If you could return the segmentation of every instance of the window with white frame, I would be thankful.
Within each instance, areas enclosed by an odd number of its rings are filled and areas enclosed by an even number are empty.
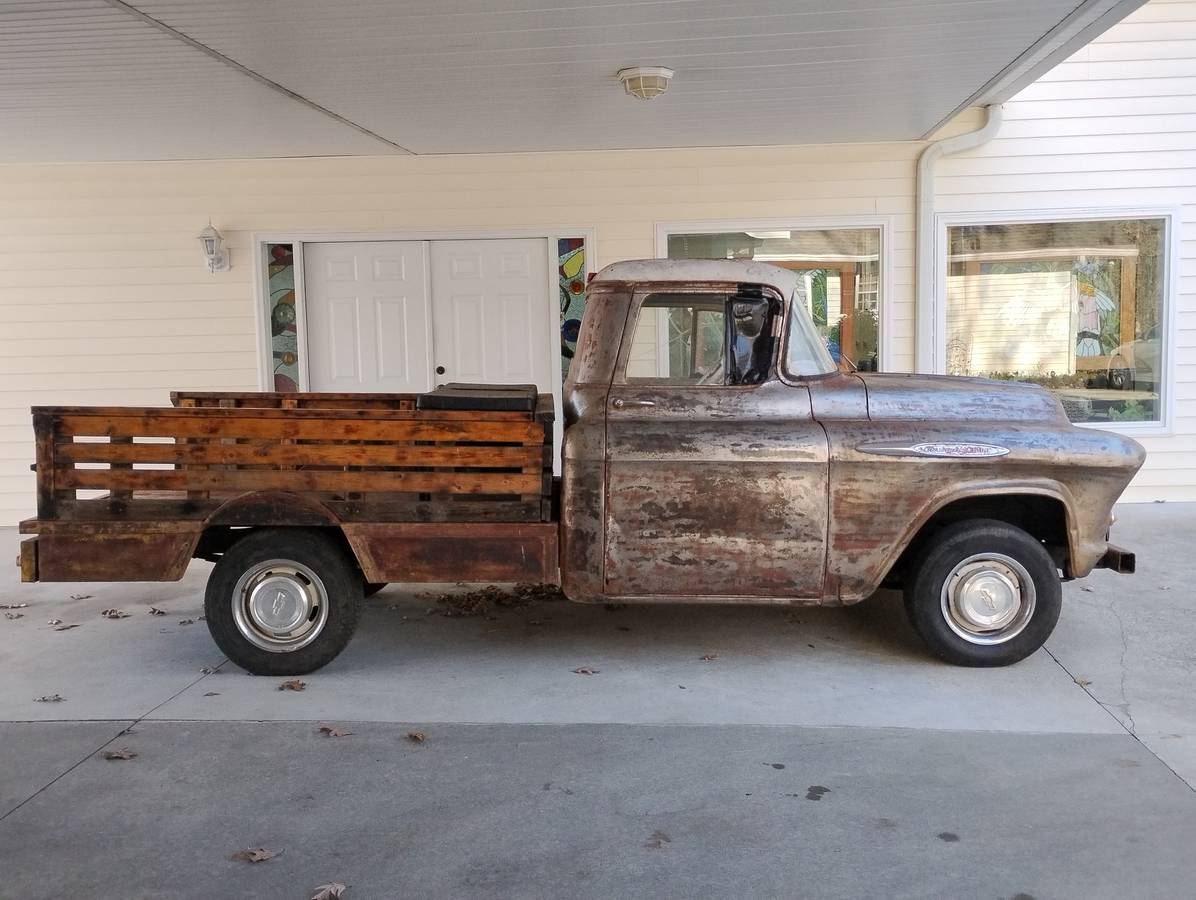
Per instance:
[[[1056,393],[1072,421],[1096,423],[1160,422],[1163,410],[1167,218],[1161,217],[964,224],[947,226],[947,247],[945,359],[947,373],[1036,383]]]
[[[846,367],[875,372],[879,368],[880,328],[882,296],[880,227],[846,227],[732,231],[701,233],[669,233],[667,241],[668,258],[748,259],[765,262],[795,271],[799,275],[798,296],[804,304],[835,362],[850,361]]]

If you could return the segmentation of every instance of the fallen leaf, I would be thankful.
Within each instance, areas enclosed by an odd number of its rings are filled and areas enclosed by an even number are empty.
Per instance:
[[[47,695],[35,698],[34,697],[34,702],[61,702],[66,699],[59,694],[55,693],[56,694]]]
[[[204,666],[199,670],[201,674],[208,675],[217,674],[217,670],[215,668]]]
[[[23,602],[22,603],[8,604],[0,604],[0,609],[12,610],[19,609],[27,608],[28,604]]]
[[[54,631],[64,631],[79,627],[80,627],[79,623],[72,623],[70,624],[59,624],[55,626]]]
[[[712,653],[710,654],[706,654],[700,657],[700,660],[705,661],[712,661],[718,659],[719,655],[716,653]]]
[[[130,614],[116,608],[109,608],[101,611],[101,616],[107,619],[117,619],[129,617]]]
[[[263,848],[247,848],[247,849],[235,852],[231,855],[230,859],[237,861],[244,861],[254,863],[268,860],[278,855],[278,852]]]
[[[23,613],[5,612],[5,618],[11,620],[15,620],[23,617]]]
[[[148,614],[155,616],[163,616],[167,614],[166,611],[153,606],[151,606],[148,611]]]
[[[813,801],[820,801],[823,796],[831,792],[831,789],[821,785],[812,785],[808,787],[805,799]]]
[[[293,679],[284,682],[279,685],[277,689],[280,691],[304,691],[308,683],[299,679]]]
[[[644,847],[650,849],[662,849],[664,844],[671,843],[671,837],[666,833],[660,830],[655,830],[645,843]]]
[[[321,724],[318,729],[319,733],[323,734],[330,737],[341,737],[353,734],[352,732],[341,728],[325,724]]]
[[[1075,683],[1083,688],[1085,688],[1092,684],[1091,680],[1080,677],[1073,678]]]
[[[412,741],[414,743],[424,743],[426,740],[426,734],[421,731],[415,731],[411,732],[408,732],[406,736],[408,740]]]
[[[341,897],[347,889],[346,885],[338,882],[332,882],[316,888],[311,900],[334,900]]]
[[[74,594],[70,595],[70,600],[79,600],[92,599],[94,595],[82,594]]]
[[[202,695],[205,697],[218,696],[220,692],[208,691],[210,692],[206,692]]]
[[[599,674],[601,670],[587,666],[582,666],[571,670],[573,673],[581,675],[592,675]]]
[[[1093,592],[1093,588],[1086,586],[1081,586],[1081,591],[1086,592]]]
[[[63,624],[61,619],[53,618],[48,620],[47,624],[53,626],[59,625]]]
[[[101,753],[104,760],[131,760],[139,755],[128,748],[121,748],[117,750],[106,750]]]
[[[187,625],[194,624],[196,620],[189,618],[185,619],[179,620],[178,625]]]
[[[439,596],[436,601],[441,607],[441,614],[447,617],[480,617],[493,618],[492,611],[501,608],[521,608],[536,605],[543,602],[565,600],[559,589],[551,585],[529,584],[517,584],[512,588],[504,590],[492,585],[464,593],[446,593]],[[429,614],[435,610],[429,609]]]

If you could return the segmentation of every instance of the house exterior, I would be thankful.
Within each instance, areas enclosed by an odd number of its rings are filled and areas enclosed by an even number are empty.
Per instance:
[[[1036,381],[1058,392],[1073,419],[1135,435],[1148,448],[1148,461],[1126,494],[1130,501],[1196,500],[1196,0],[1151,0],[1005,102],[999,130],[979,147],[939,159],[933,179],[933,269],[920,292],[916,265],[917,163],[927,141],[861,142],[780,146],[2,165],[0,174],[0,525],[33,512],[31,405],[160,405],[172,390],[422,390],[436,379],[535,381],[558,395],[584,299],[586,274],[616,260],[660,256],[715,256],[763,259],[799,271],[806,304],[833,350],[864,370],[949,372]],[[231,265],[211,273],[200,258],[195,234],[210,220],[223,236]],[[940,128],[935,139],[980,129],[987,113],[969,107]],[[481,325],[479,277],[500,285],[489,321]],[[346,281],[375,298],[367,316],[344,302]]]

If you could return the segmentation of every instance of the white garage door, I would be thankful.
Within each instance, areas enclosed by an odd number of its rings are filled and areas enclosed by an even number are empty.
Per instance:
[[[512,240],[444,241],[431,243],[431,277],[436,384],[449,381],[487,383],[536,383],[542,392],[551,392],[550,369],[552,348],[549,341],[547,299],[547,252],[545,240]]]
[[[535,383],[542,392],[551,392],[554,344],[550,340],[547,241],[538,239],[413,242],[348,242],[304,244],[304,258],[310,388],[314,391],[420,392],[444,382]]]
[[[420,393],[431,388],[430,333],[428,302],[426,249],[423,242],[355,242],[304,244],[304,272],[310,387],[313,391]]]

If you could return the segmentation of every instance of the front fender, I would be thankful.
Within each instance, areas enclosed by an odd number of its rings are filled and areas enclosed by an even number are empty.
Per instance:
[[[1062,503],[1066,513],[1069,558],[1068,575],[1080,578],[1092,570],[1104,552],[1112,506],[1143,461],[1142,447],[1123,436],[1063,424],[1034,426],[1010,423],[874,422],[825,423],[831,444],[831,495],[829,503],[828,573],[838,579],[840,600],[853,603],[872,594],[926,522],[944,506],[964,498],[1024,494],[1049,497]],[[930,458],[917,454],[876,453],[875,444],[916,444],[920,442],[972,442],[1001,448],[1003,455],[977,458]]]

